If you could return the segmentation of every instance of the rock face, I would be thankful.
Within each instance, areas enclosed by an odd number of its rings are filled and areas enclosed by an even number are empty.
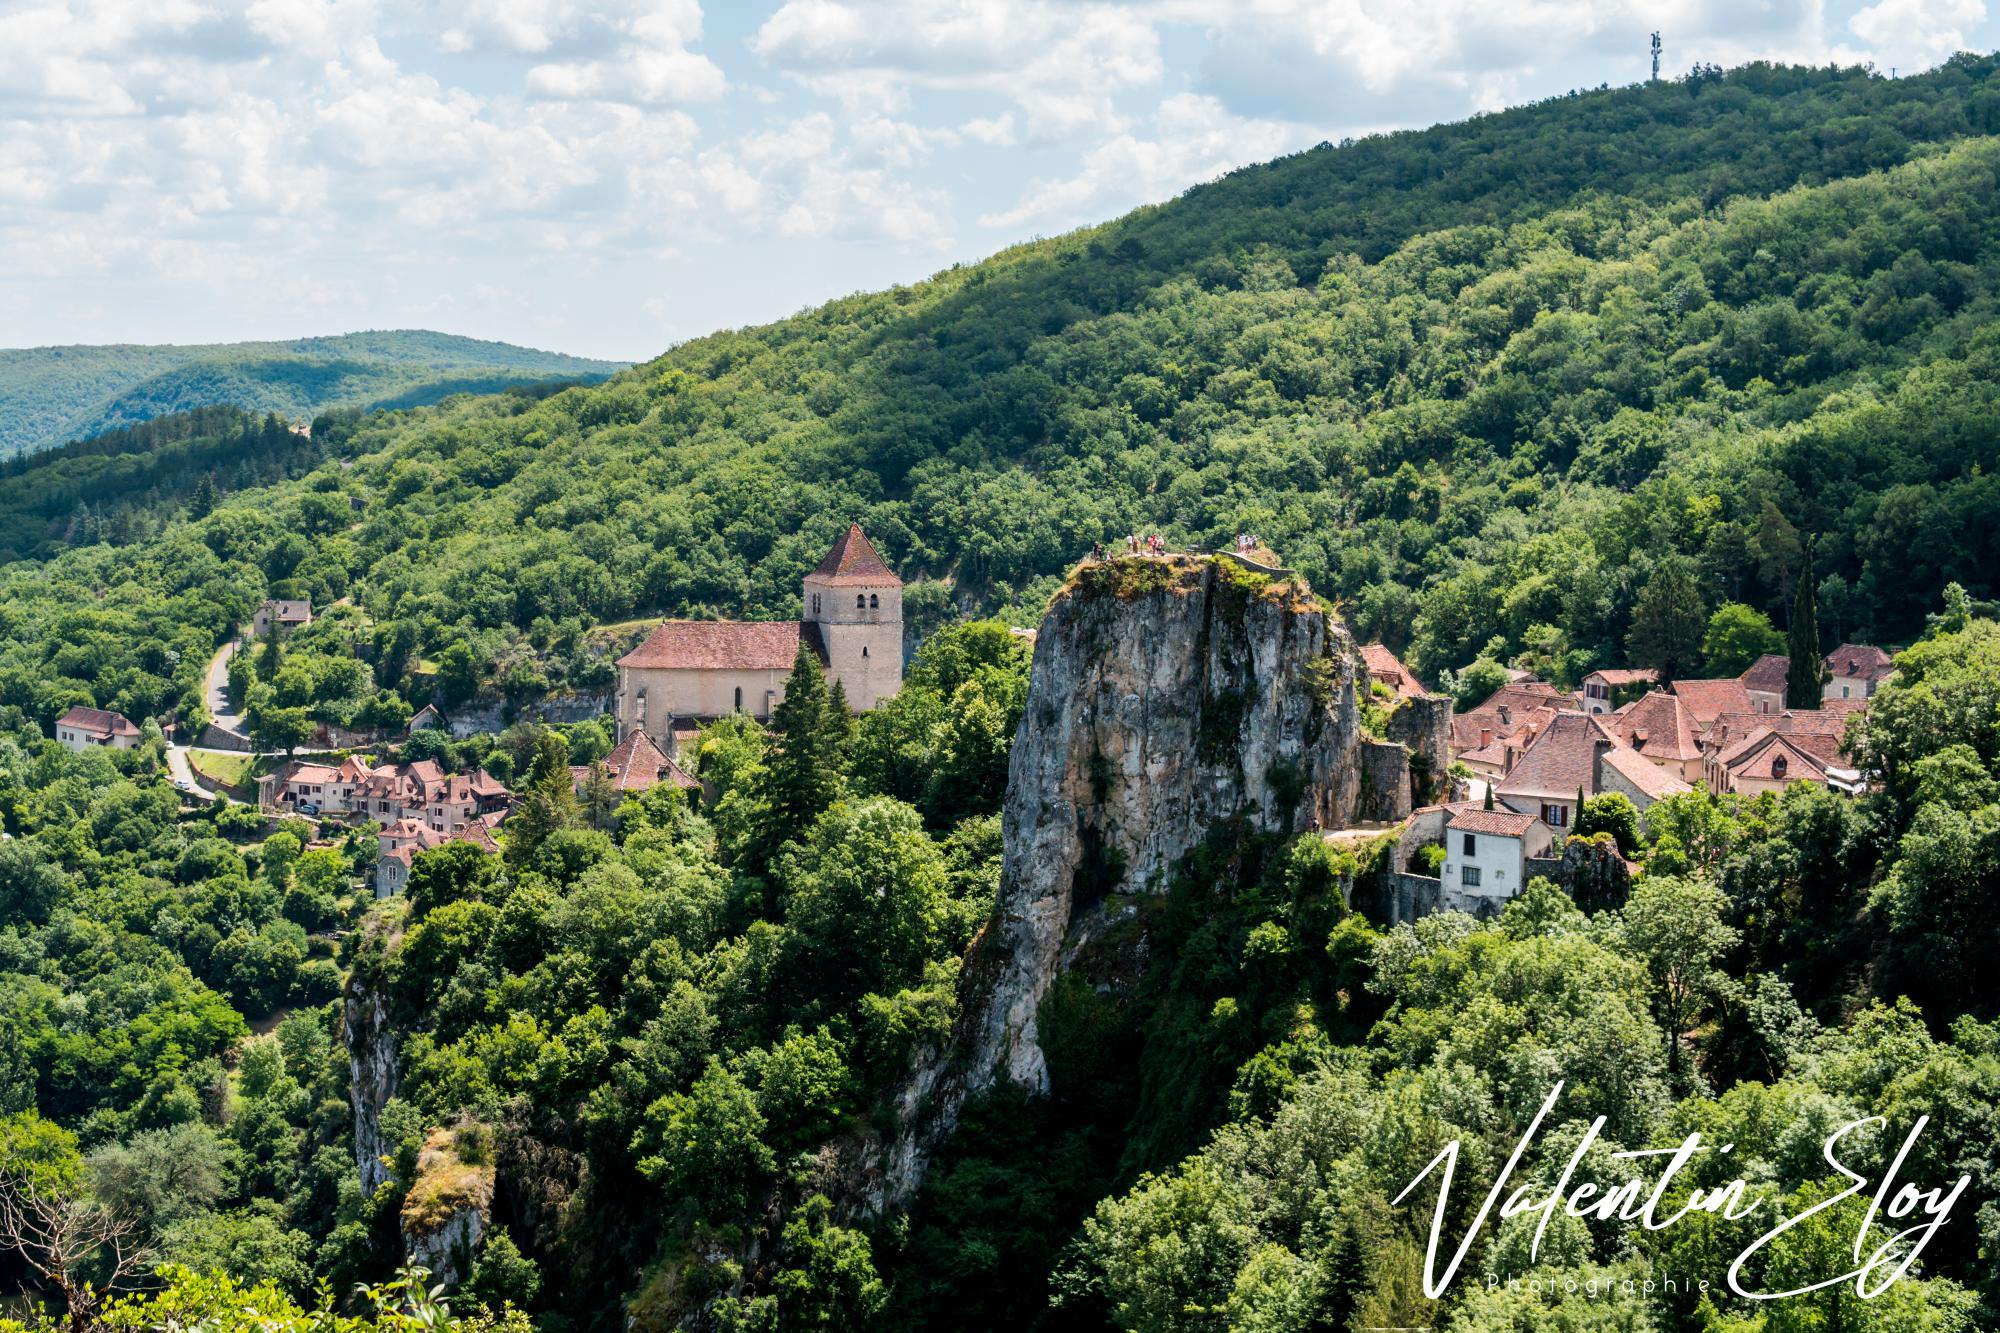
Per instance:
[[[381,955],[383,940],[370,938],[343,994],[343,1033],[348,1052],[350,1080],[349,1096],[354,1122],[354,1151],[362,1189],[370,1194],[391,1176],[384,1160],[395,1148],[384,1136],[381,1125],[382,1110],[399,1088],[399,1074],[387,994],[378,967],[364,965]]]
[[[416,1176],[405,1198],[400,1217],[407,1264],[427,1268],[433,1280],[454,1286],[469,1276],[471,1265],[482,1243],[491,1208],[495,1184],[495,1170],[485,1159],[485,1132],[476,1127],[462,1125],[454,1129],[431,1129],[418,1156]]]
[[[1026,709],[1011,752],[998,913],[967,961],[959,1018],[950,1048],[921,1063],[900,1102],[902,1131],[890,1146],[878,1200],[893,1203],[912,1194],[932,1145],[950,1133],[965,1100],[1003,1079],[1045,1093],[1049,1076],[1037,1029],[1037,1011],[1050,986],[1096,933],[1130,913],[1138,896],[1165,891],[1176,865],[1215,830],[1283,834],[1391,815],[1362,807],[1362,742],[1354,694],[1355,656],[1348,636],[1299,583],[1274,581],[1213,559],[1180,557],[1088,564],[1057,597],[1038,633]],[[1404,747],[1374,742],[1367,766],[1373,784],[1408,808],[1410,777]]]

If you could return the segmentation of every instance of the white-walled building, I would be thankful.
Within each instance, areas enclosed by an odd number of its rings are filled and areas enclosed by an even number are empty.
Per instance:
[[[1539,818],[1502,809],[1460,809],[1453,814],[1445,829],[1445,859],[1440,883],[1447,902],[1456,897],[1493,900],[1496,904],[1517,895],[1526,887],[1526,861],[1548,855],[1554,838],[1550,830]]]
[[[93,747],[132,749],[138,744],[140,733],[138,726],[117,712],[74,705],[56,722],[56,740],[73,751],[80,752]]]

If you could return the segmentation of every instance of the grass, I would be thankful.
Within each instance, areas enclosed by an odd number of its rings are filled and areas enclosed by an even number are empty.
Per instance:
[[[253,771],[259,756],[229,751],[190,749],[188,753],[189,763],[197,773],[224,786],[241,787],[254,780]]]

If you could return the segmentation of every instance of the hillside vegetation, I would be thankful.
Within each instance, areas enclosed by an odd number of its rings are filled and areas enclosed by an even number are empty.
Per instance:
[[[1254,167],[1124,219],[771,325],[697,340],[600,384],[320,417],[305,455],[259,418],[219,413],[73,449],[0,480],[18,529],[48,553],[0,570],[0,1189],[27,1179],[85,1219],[125,1219],[163,1260],[271,1286],[262,1296],[180,1271],[136,1327],[263,1308],[295,1327],[318,1279],[341,1295],[392,1279],[424,1147],[437,1129],[498,1173],[492,1231],[452,1300],[513,1327],[1262,1329],[1976,1330],[2000,1307],[2000,1158],[2000,1005],[1981,968],[2000,942],[2000,627],[1978,613],[2000,569],[2000,95],[1991,58],[1963,58],[1918,79],[1760,67],[1572,98]],[[1913,643],[1852,742],[1881,787],[1860,800],[1805,786],[1755,800],[1678,795],[1648,812],[1596,797],[1584,816],[1644,867],[1629,901],[1576,903],[1541,881],[1489,923],[1451,914],[1380,931],[1344,906],[1353,857],[1316,836],[1217,838],[1133,914],[1143,976],[1056,987],[1041,1014],[1055,1096],[974,1103],[907,1216],[867,1217],[824,1146],[881,1131],[912,1051],[951,1030],[964,956],[995,907],[1008,750],[1026,706],[1027,646],[981,614],[1032,621],[1079,553],[1138,529],[1203,546],[1248,530],[1430,674],[1519,660],[1563,681],[1644,645],[1709,668],[1760,639],[1810,575],[1824,635]],[[599,721],[452,740],[422,731],[405,752],[499,775],[521,794],[498,856],[460,842],[417,857],[405,896],[376,907],[360,883],[374,839],[177,802],[154,732],[133,752],[68,754],[43,737],[72,702],[198,719],[202,664],[263,596],[311,596],[320,616],[231,670],[253,732],[295,744],[315,720],[396,728],[415,704],[607,688],[612,630],[660,614],[796,615],[800,577],[853,519],[911,581],[905,604],[926,639],[896,700],[854,721],[803,653],[771,728],[725,718],[689,746],[708,795],[696,811],[669,785],[627,801],[590,767],[614,739]],[[1482,1240],[1450,1301],[1421,1297],[1425,1212],[1389,1202],[1447,1140],[1466,1144],[1459,1195],[1481,1196],[1557,1079],[1561,1118],[1607,1116],[1602,1153],[1703,1137],[1737,1145],[1730,1163],[1789,1216],[1830,1194],[1820,1130],[1868,1115],[1932,1122],[1912,1179],[1976,1184],[1913,1278],[1872,1303],[1839,1288],[1765,1305],[1683,1289],[1610,1299],[1485,1288],[1480,1273],[1530,1271],[1527,1217]],[[1649,1229],[1558,1216],[1533,1269],[1574,1283],[1719,1276],[1767,1218]],[[389,1016],[402,1076],[378,1123],[393,1181],[361,1189],[339,1021],[343,986]],[[1748,1275],[1768,1287],[1845,1261],[1859,1199],[1771,1245]],[[1642,609],[1672,593],[1731,632],[1677,645]],[[1563,1124],[1522,1173],[1552,1180],[1580,1128]],[[1855,1146],[1859,1171],[1885,1167],[1893,1134]],[[1630,1167],[1593,1155],[1578,1178],[1621,1179]]]
[[[61,346],[0,350],[0,456],[29,452],[190,409],[225,404],[303,422],[330,408],[413,406],[434,403],[455,393],[491,393],[519,383],[553,379],[596,381],[620,368],[620,364],[419,330],[397,330],[273,342],[181,346],[163,345]]]

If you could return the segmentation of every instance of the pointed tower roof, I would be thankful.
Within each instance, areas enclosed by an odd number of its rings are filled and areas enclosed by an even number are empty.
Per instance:
[[[835,586],[847,585],[900,586],[901,581],[886,564],[857,523],[852,523],[808,577],[814,581]]]

